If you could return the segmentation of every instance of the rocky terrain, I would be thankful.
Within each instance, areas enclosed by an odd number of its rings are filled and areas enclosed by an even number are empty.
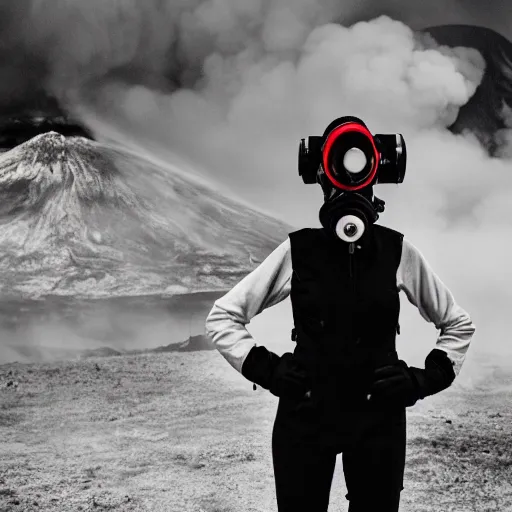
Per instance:
[[[276,511],[270,447],[272,423],[278,400],[265,390],[252,391],[252,385],[231,368],[216,351],[198,351],[123,355],[34,364],[8,364],[0,367],[0,510],[9,512],[110,510],[114,511],[211,512],[272,512]],[[512,510],[512,412],[509,407],[512,385],[511,373],[497,372],[479,390],[456,386],[409,409],[408,458],[401,510],[405,512],[471,512]],[[348,510],[340,457],[332,486],[330,512]]]

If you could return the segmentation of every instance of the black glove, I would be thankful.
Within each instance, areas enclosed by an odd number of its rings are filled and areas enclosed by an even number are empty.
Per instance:
[[[271,393],[278,397],[298,398],[302,398],[310,394],[310,387],[306,373],[296,362],[292,353],[287,352],[281,356],[279,363],[276,367],[273,375],[271,385],[269,389]]]
[[[425,361],[425,369],[410,367],[402,360],[393,365],[386,366],[378,369],[374,372],[374,378],[368,394],[368,399],[375,403],[393,403],[408,407],[414,405],[418,400],[439,392],[449,387],[455,378],[453,366],[446,353],[440,349],[435,349],[430,352]]]
[[[448,357],[447,353],[438,349],[433,349],[428,355],[425,361],[425,370],[415,368],[411,368],[414,372],[420,391],[421,400],[427,396],[433,395],[449,387],[455,379],[455,374],[452,361]]]
[[[263,388],[268,390],[277,397],[285,396],[291,398],[300,398],[305,396],[310,389],[306,373],[297,364],[294,360],[293,354],[288,352],[279,357],[262,346],[255,346],[250,351],[244,361],[241,371],[242,375],[252,382],[259,385]]]
[[[373,381],[368,394],[368,398],[372,403],[395,404],[405,406],[413,406],[420,397],[420,392],[418,383],[415,377],[415,373],[413,368],[409,368],[405,362],[401,360],[394,364],[382,367],[378,369],[374,372]]]
[[[247,355],[243,363],[241,370],[242,375],[252,382],[267,390],[271,387],[272,377],[276,368],[279,363],[280,357],[267,349],[263,346],[254,346]]]

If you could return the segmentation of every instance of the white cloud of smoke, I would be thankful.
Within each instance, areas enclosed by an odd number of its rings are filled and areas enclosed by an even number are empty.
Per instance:
[[[142,85],[127,88],[124,84],[114,83],[102,89],[99,100],[103,107],[112,106],[119,121],[123,119],[136,129],[140,137],[158,141],[190,156],[209,168],[218,180],[229,184],[233,191],[257,204],[262,204],[262,194],[265,190],[265,205],[292,221],[297,212],[293,201],[283,200],[285,196],[305,199],[312,194],[296,177],[297,140],[309,134],[321,133],[331,120],[345,111],[362,117],[374,131],[399,131],[407,135],[436,127],[443,128],[455,119],[458,109],[470,98],[481,78],[484,65],[480,55],[470,49],[436,50],[422,47],[409,27],[385,17],[367,23],[363,22],[349,28],[328,24],[315,28],[300,46],[294,58],[268,53],[260,54],[252,47],[234,57],[215,53],[205,59],[202,87],[181,89],[171,94],[158,93]],[[266,190],[272,181],[272,190]]]
[[[100,115],[164,152],[173,150],[199,163],[209,174],[235,194],[277,214],[295,226],[316,224],[321,198],[320,190],[303,184],[297,173],[297,144],[301,137],[321,133],[330,121],[343,114],[362,117],[373,133],[402,133],[407,141],[409,159],[405,182],[398,187],[383,186],[375,191],[389,202],[381,222],[402,231],[424,252],[435,269],[453,290],[458,301],[472,314],[478,329],[477,345],[502,353],[508,349],[506,320],[511,301],[511,279],[506,257],[512,237],[510,159],[490,159],[475,138],[452,135],[446,128],[475,91],[485,67],[481,55],[469,49],[425,48],[415,37],[412,29],[420,24],[486,22],[506,33],[508,28],[492,8],[478,6],[476,2],[437,2],[430,3],[394,1],[382,2],[283,0],[108,1],[36,0],[19,4],[30,9],[22,42],[46,62],[46,84],[51,90],[73,100],[86,98],[91,120]],[[424,342],[422,350],[432,343],[432,332],[413,330]],[[270,344],[277,341],[275,327],[263,330]],[[365,19],[349,27],[332,23],[339,20],[346,24]]]

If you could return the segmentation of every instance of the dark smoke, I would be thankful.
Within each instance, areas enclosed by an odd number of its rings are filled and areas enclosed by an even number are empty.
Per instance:
[[[319,8],[315,3],[303,0],[296,2],[245,0],[212,2],[201,0],[186,0],[107,1],[27,0],[16,3],[4,0],[0,5],[2,44],[0,55],[4,76],[0,107],[20,103],[40,93],[32,87],[34,83],[40,83],[63,100],[69,100],[77,90],[88,90],[109,80],[140,84],[167,91],[187,86],[195,86],[200,79],[205,58],[217,52],[224,56],[236,56],[247,47],[256,47],[257,52],[295,50],[298,40],[305,37],[312,26],[333,19],[340,9],[331,7],[337,2],[324,0]],[[279,23],[281,19],[288,28],[284,31],[280,30]],[[290,20],[296,25],[290,37]]]
[[[167,93],[184,87],[196,88],[202,85],[203,66],[219,56],[225,59],[237,59],[240,66],[249,66],[267,55],[293,57],[313,28],[328,22],[339,22],[346,26],[361,20],[367,20],[385,14],[416,29],[447,23],[484,24],[505,34],[512,34],[510,23],[503,14],[508,6],[505,0],[488,3],[472,1],[447,1],[435,0],[431,2],[395,0],[380,1],[290,0],[147,0],[143,2],[132,0],[74,0],[1,0],[0,5],[0,67],[2,74],[0,85],[0,112],[19,108],[34,101],[45,89],[72,103],[77,92],[86,93],[89,98],[94,98],[96,89],[109,81],[143,85]]]

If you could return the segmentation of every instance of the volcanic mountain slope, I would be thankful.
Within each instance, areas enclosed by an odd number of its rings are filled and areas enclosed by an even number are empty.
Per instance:
[[[228,199],[198,180],[162,166],[122,148],[117,148],[80,137],[66,137],[51,131],[35,137],[0,156],[0,293],[4,296],[38,297],[48,295],[69,295],[87,298],[154,294],[171,295],[202,291],[226,290],[250,271],[286,237],[290,227],[265,215]]]
[[[443,25],[426,28],[422,34],[434,39],[436,43],[454,48],[459,47],[474,48],[482,54],[486,64],[485,72],[482,80],[474,95],[459,111],[458,117],[450,128],[453,132],[458,133],[465,131],[471,131],[477,136],[493,155],[498,152],[502,143],[503,129],[512,127],[512,43],[495,31],[482,27],[467,25]]]

